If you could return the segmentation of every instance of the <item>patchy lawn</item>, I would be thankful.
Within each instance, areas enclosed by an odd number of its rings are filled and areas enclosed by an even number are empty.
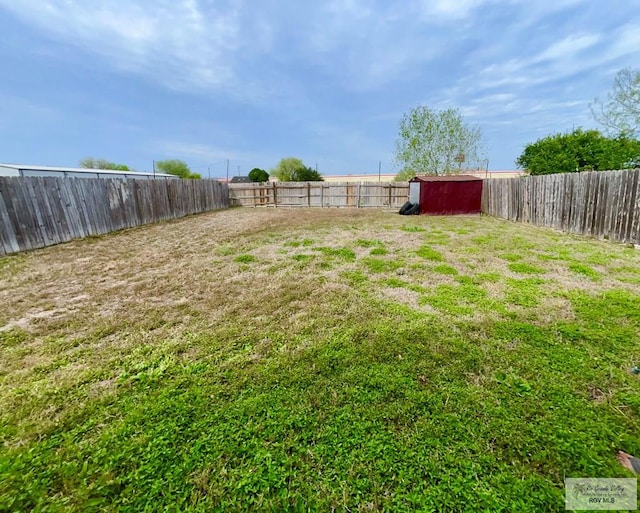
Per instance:
[[[76,242],[0,259],[0,510],[80,511],[155,510],[412,510],[564,511],[564,477],[631,477],[614,459],[618,448],[640,456],[640,378],[629,371],[640,359],[640,250],[484,217],[404,217],[388,212],[356,210],[270,210],[234,209]]]

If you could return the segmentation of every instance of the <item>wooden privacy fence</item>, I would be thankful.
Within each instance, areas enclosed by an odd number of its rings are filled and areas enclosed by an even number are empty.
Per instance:
[[[216,209],[227,208],[229,204],[228,185],[210,180],[155,180],[34,177],[0,177],[0,255],[38,248],[92,235],[104,234],[112,231],[175,218]]]
[[[301,207],[317,207],[398,208],[407,201],[409,187],[408,183],[390,183],[368,182],[363,183],[347,182],[336,183],[318,182],[274,182],[270,183],[246,183],[230,185],[230,197],[232,206],[246,206]]]
[[[605,238],[617,241],[640,244],[640,168],[635,170],[570,173],[518,178],[503,180],[485,180],[483,188],[482,211],[488,214],[516,221],[549,227],[573,233]]]

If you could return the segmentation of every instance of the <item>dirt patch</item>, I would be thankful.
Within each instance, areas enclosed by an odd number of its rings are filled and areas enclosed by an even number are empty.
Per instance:
[[[411,307],[417,309],[419,308],[419,294],[415,292],[401,288],[384,288],[380,290],[382,296],[388,299]]]
[[[62,317],[70,311],[67,309],[52,309],[54,310],[34,311],[28,311],[23,317],[11,321],[0,327],[0,332],[5,331],[9,331],[17,328],[22,330],[26,329],[33,324],[39,321],[58,317]]]
[[[603,391],[599,388],[592,385],[588,385],[587,390],[588,396],[591,401],[597,404],[601,404],[608,401],[611,395]]]

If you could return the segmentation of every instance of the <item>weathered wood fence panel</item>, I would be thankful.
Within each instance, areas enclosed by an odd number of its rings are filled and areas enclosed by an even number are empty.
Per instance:
[[[58,178],[50,177],[0,177],[0,255],[38,248],[92,235],[98,235],[125,228],[181,217],[192,214],[229,207],[229,193],[227,185],[213,180],[179,180]]]
[[[571,173],[498,180],[485,180],[483,188],[482,211],[490,215],[560,230],[623,242],[640,244],[640,169],[633,170]]]
[[[369,208],[398,208],[407,201],[409,187],[408,183],[390,183],[368,182],[364,183],[350,182],[274,182],[272,183],[252,183],[230,184],[230,197],[232,206],[241,206],[306,207],[346,207]]]

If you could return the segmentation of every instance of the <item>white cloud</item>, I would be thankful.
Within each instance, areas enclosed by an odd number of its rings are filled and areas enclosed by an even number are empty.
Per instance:
[[[205,0],[93,0],[89,3],[67,0],[0,0],[0,6],[45,33],[102,59],[93,61],[92,66],[103,65],[146,77],[169,88],[194,92],[222,91],[242,100],[260,102],[282,90],[295,90],[289,70],[298,63],[324,70],[325,76],[345,87],[359,90],[379,87],[392,81],[409,68],[430,59],[438,48],[408,11],[366,0],[334,0],[326,4],[290,7],[277,0],[267,1],[259,7],[245,0],[224,0],[213,3]]]
[[[424,25],[410,6],[400,8],[396,5],[363,0],[334,1],[309,8],[307,18],[299,20],[303,27],[299,37],[297,50],[307,65],[317,66],[329,80],[335,80],[340,86],[350,90],[363,91],[381,88],[395,81],[405,73],[430,60],[440,51],[434,36]]]
[[[605,53],[605,60],[613,60],[630,55],[635,56],[635,63],[640,62],[637,58],[640,47],[640,24],[628,24],[621,27],[618,32],[612,38],[612,42]]]
[[[475,72],[474,88],[479,89],[528,88],[567,78],[605,65],[638,49],[633,44],[637,41],[640,45],[640,36],[629,27],[623,27],[617,35],[605,37],[602,33],[574,33],[555,41],[550,41],[538,52],[529,56],[512,57],[501,63],[498,55],[483,55],[484,59],[492,63]]]
[[[519,55],[525,30],[513,31],[513,26],[534,26],[546,16],[586,0],[557,0],[532,3],[528,0],[415,0],[391,3],[374,0],[330,0],[324,3],[290,4],[281,0],[266,0],[258,6],[245,0],[94,0],[87,2],[68,0],[0,0],[0,6],[40,29],[105,60],[112,67],[145,76],[170,88],[199,92],[222,91],[245,100],[261,102],[283,90],[304,96],[293,82],[300,81],[290,70],[301,63],[322,72],[323,78],[344,88],[357,91],[378,89],[403,80],[438,57],[455,50],[460,42],[483,33],[487,13],[511,10],[514,23],[500,28],[499,37],[483,40],[477,55],[493,60],[480,75],[482,86],[491,87],[525,84],[530,79],[529,68],[540,61],[568,59],[603,43],[603,36],[596,33],[576,32],[551,43],[534,57]],[[633,25],[623,30],[610,50],[611,54],[629,53],[640,45],[640,31]],[[465,30],[460,31],[460,20],[465,20]],[[545,74],[535,74],[534,78],[545,79]],[[505,50],[506,57],[492,47]]]
[[[481,26],[483,17],[498,4],[515,9],[523,0],[452,0],[415,0],[405,3],[389,3],[376,0],[331,0],[326,3],[293,5],[279,0],[266,0],[259,6],[244,0],[127,0],[93,0],[89,2],[66,0],[0,0],[0,6],[41,30],[102,59],[94,62],[94,67],[103,64],[148,78],[169,88],[197,92],[223,92],[243,101],[263,103],[280,94],[306,96],[294,82],[303,82],[290,71],[301,63],[319,71],[324,79],[348,90],[363,91],[380,89],[418,72],[437,57],[448,54],[462,41],[478,32],[470,29],[459,33],[461,19],[468,25]],[[594,36],[577,33],[549,47],[541,59],[552,59],[566,51],[577,51],[597,42]],[[556,9],[574,4],[580,0],[559,0],[526,8],[532,12],[529,21]],[[492,77],[509,74],[508,67],[501,69],[499,64]],[[513,75],[508,79],[497,78],[496,86],[514,82]],[[626,37],[633,43],[631,30]],[[454,37],[451,26],[458,31]]]
[[[468,17],[477,9],[491,0],[421,0],[419,4],[425,18],[434,18],[444,20],[457,20]]]
[[[548,60],[569,59],[574,57],[579,53],[594,46],[602,40],[601,34],[585,33],[579,33],[577,34],[572,34],[552,44],[533,59],[533,62]]]
[[[103,58],[112,66],[119,69],[150,76],[172,88],[222,88],[235,78],[230,54],[240,45],[240,27],[235,9],[218,9],[205,14],[196,0],[157,0],[152,7],[140,1],[96,0],[87,3],[57,0],[22,0],[18,2],[0,0],[0,5],[26,21],[70,44]]]

